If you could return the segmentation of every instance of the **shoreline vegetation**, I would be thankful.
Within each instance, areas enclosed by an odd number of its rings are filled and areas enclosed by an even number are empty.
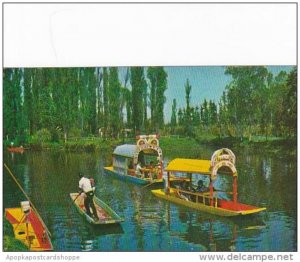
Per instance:
[[[257,136],[252,137],[251,141],[247,138],[228,137],[220,138],[213,136],[206,136],[193,138],[174,135],[162,136],[160,139],[160,146],[165,154],[178,155],[182,155],[188,151],[192,154],[198,152],[200,147],[206,147],[225,148],[223,147],[238,149],[251,149],[264,150],[270,154],[275,153],[273,154],[279,153],[290,156],[296,156],[297,152],[297,138],[287,138],[269,137],[267,140],[265,137]],[[38,141],[32,142],[22,145],[26,150],[33,151],[55,151],[78,152],[93,152],[104,151],[112,153],[115,147],[118,145],[126,143],[133,144],[135,143],[135,138],[106,139],[98,137],[87,137],[85,138],[75,138],[66,142],[62,141],[58,142],[36,142]],[[10,145],[8,140],[3,142],[4,146],[7,147]]]
[[[294,144],[297,138],[297,67],[292,67],[275,74],[270,68],[263,66],[222,66],[223,74],[213,75],[220,79],[227,77],[231,80],[224,87],[222,95],[214,100],[204,96],[204,87],[187,76],[198,73],[201,67],[183,67],[185,73],[180,76],[186,82],[177,90],[174,85],[172,75],[168,75],[168,68],[160,67],[134,67],[120,68],[116,67],[92,68],[4,68],[3,73],[3,138],[5,143],[34,150],[58,149],[72,151],[91,151],[110,148],[125,141],[124,137],[132,137],[136,135],[158,133],[163,137],[161,143],[163,150],[177,150],[181,146],[188,151],[189,140],[192,148],[196,144],[216,145],[224,147],[260,145],[272,151],[287,144]],[[176,144],[165,142],[169,147],[164,147],[164,136],[181,139]],[[165,97],[168,88],[175,91],[171,96]],[[186,104],[178,103],[179,95]]]

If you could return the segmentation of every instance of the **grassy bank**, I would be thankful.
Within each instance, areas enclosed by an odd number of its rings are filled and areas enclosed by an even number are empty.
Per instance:
[[[11,225],[4,217],[3,219],[3,250],[9,252],[24,251],[28,251],[28,249],[26,245],[25,245],[20,241],[16,239],[15,239],[12,226]]]
[[[296,138],[286,139],[274,137],[269,137],[267,141],[265,137],[253,136],[251,140],[245,138],[225,137],[219,138],[208,134],[204,136],[199,136],[195,138],[174,136],[164,136],[160,138],[160,145],[165,155],[181,157],[188,157],[195,156],[199,150],[199,147],[223,148],[225,147],[233,149],[241,148],[245,148],[261,150],[271,153],[284,153],[295,157],[297,153],[297,142]],[[127,139],[104,139],[96,137],[89,137],[87,138],[72,139],[66,142],[59,142],[29,143],[25,145],[25,149],[33,151],[60,150],[70,152],[89,152],[104,151],[112,154],[113,149],[118,145],[126,143],[135,143],[135,138]]]

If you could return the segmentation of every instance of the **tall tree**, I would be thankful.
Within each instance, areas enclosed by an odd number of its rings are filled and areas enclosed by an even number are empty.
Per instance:
[[[177,124],[177,104],[176,99],[173,99],[172,108],[171,123],[170,122],[171,126],[171,130],[173,134],[175,129],[175,128]]]
[[[185,113],[186,111],[185,119],[185,123],[186,133],[190,136],[191,136],[193,132],[192,119],[192,111],[190,105],[190,95],[192,87],[189,82],[189,79],[187,79],[185,85],[185,94],[186,104],[186,108]]]
[[[286,120],[285,122],[287,127],[289,131],[289,135],[293,135],[296,136],[297,134],[297,69],[295,66],[290,73],[288,75],[287,84],[286,82],[287,90],[285,100],[285,106]]]
[[[143,90],[145,86],[144,69],[143,67],[131,67],[130,72],[131,77],[130,81],[132,89],[131,95],[132,93],[132,120],[133,128],[136,133],[138,133],[141,131],[144,120],[143,121],[144,113],[144,92]]]
[[[107,132],[110,126],[110,119],[109,102],[109,95],[108,97],[109,89],[109,79],[108,70],[107,68],[103,68],[103,120],[104,134],[106,137],[107,133]]]
[[[124,95],[126,106],[126,119],[127,127],[130,128],[132,127],[132,95],[131,91],[127,88],[127,83],[129,82],[130,78],[130,68],[127,68],[126,74],[125,76],[124,91]]]
[[[8,68],[4,69],[3,84],[3,96],[4,120],[4,136],[10,140],[14,140],[19,137],[22,133],[23,124],[22,117],[23,112],[22,111],[22,92],[21,85],[22,73],[20,69],[12,69]]]
[[[97,69],[96,67],[96,76],[97,100],[97,122],[96,120],[97,129],[101,128],[103,124],[103,87],[102,82],[103,78],[103,74],[101,70],[102,69],[98,67]]]
[[[261,88],[266,85],[268,75],[268,71],[265,67],[257,66],[230,66],[225,69],[225,74],[231,75],[233,79],[227,89],[228,93],[228,104],[234,116],[235,120],[235,125],[238,131],[239,136],[243,137],[246,127],[248,131],[250,138],[255,124],[255,119],[259,118],[257,110],[253,111],[254,107],[258,108],[264,103],[263,98],[260,94]]]
[[[149,67],[147,71],[147,75],[149,80],[150,80],[150,104],[151,120],[151,124],[152,128],[157,132],[159,128],[163,126],[164,122],[164,115],[163,111],[164,109],[164,105],[166,101],[166,98],[164,94],[167,88],[167,74],[163,67]]]
[[[113,137],[117,137],[119,134],[122,123],[121,122],[120,112],[121,108],[121,85],[119,79],[118,72],[118,68],[112,66],[109,70],[109,101],[110,119],[111,133]]]
[[[33,135],[32,123],[34,122],[33,117],[33,102],[32,91],[33,73],[33,69],[29,68],[25,68],[24,71],[24,120],[26,124],[25,126],[25,130],[26,130],[28,135]]]

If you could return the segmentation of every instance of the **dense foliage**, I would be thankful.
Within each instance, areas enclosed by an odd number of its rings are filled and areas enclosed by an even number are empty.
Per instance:
[[[134,134],[156,132],[189,136],[201,136],[209,134],[220,137],[247,137],[251,140],[252,135],[261,136],[291,137],[296,136],[297,106],[297,72],[296,68],[289,72],[281,72],[275,76],[270,73],[266,67],[258,66],[253,67],[239,66],[235,67],[231,66],[226,68],[225,74],[230,75],[232,80],[225,88],[219,102],[205,99],[196,105],[191,104],[192,87],[188,78],[183,88],[185,92],[186,108],[177,108],[177,101],[173,98],[172,110],[170,123],[166,123],[164,115],[168,74],[163,67],[134,67],[128,68],[124,79],[120,80],[119,68],[5,68],[3,76],[3,109],[4,122],[3,131],[4,139],[8,141],[14,140],[16,144],[25,143],[32,139],[41,143],[45,142],[64,141],[74,138],[93,136],[119,138],[128,133]]]
[[[274,77],[265,67],[259,66],[239,66],[237,67],[231,66],[226,68],[225,74],[231,75],[232,81],[227,85],[219,102],[205,100],[197,106],[190,106],[190,94],[192,88],[187,80],[185,87],[186,95],[186,107],[178,109],[178,123],[172,122],[170,130],[175,134],[186,134],[194,136],[201,136],[210,134],[214,136],[223,137],[237,137],[241,138],[246,137],[251,141],[253,135],[258,136],[262,136],[266,139],[271,136],[276,137],[295,137],[297,133],[297,70],[295,66],[289,74],[283,71]],[[176,105],[176,100],[172,103]]]

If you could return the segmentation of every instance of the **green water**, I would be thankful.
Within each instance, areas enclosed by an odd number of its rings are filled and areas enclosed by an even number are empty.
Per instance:
[[[11,169],[39,211],[47,226],[52,234],[52,240],[55,251],[211,251],[297,251],[297,171],[296,160],[278,155],[270,155],[257,149],[249,151],[236,150],[237,159],[239,202],[267,207],[267,211],[250,218],[228,219],[202,213],[198,211],[175,205],[159,199],[152,195],[150,189],[110,178],[104,175],[102,171],[103,166],[110,164],[110,152],[98,153],[26,152],[22,155],[4,152],[4,161]],[[79,171],[95,177],[97,189],[95,194],[114,209],[126,221],[117,226],[95,228],[86,223],[71,204],[69,193],[77,191],[78,175]],[[4,187],[3,202],[4,208],[17,206],[25,198],[4,169],[3,180]],[[214,149],[200,149],[197,155],[209,159]],[[181,157],[196,157],[195,152],[182,152]],[[229,181],[222,179],[218,186],[227,187],[231,185]],[[167,155],[165,159],[165,164],[175,156]]]

